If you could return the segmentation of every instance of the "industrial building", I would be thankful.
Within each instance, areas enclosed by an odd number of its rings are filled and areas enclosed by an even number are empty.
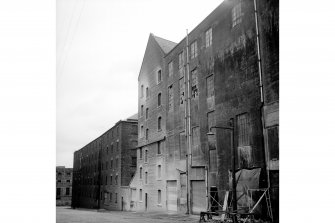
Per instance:
[[[136,159],[137,133],[137,114],[125,120],[119,120],[113,127],[97,138],[79,150],[74,153],[73,180],[73,186],[72,207],[98,208],[97,209],[103,208],[109,210],[130,210],[129,193],[129,183],[133,176],[136,170]]]
[[[56,205],[59,206],[67,206],[71,205],[72,187],[72,173],[73,169],[71,168],[67,168],[64,166],[57,166],[56,169]]]
[[[250,199],[249,192],[254,193],[255,200],[262,191],[269,192],[271,199],[271,218],[278,222],[279,196],[279,147],[278,143],[279,119],[279,1],[255,0],[225,0],[177,44],[150,33],[138,79],[139,96],[138,101],[138,131],[137,166],[136,173],[130,184],[131,191],[130,195],[131,211],[169,211],[198,214],[202,211],[221,209],[228,192],[232,190],[230,183],[233,162],[238,176],[251,172],[255,173],[256,185],[252,192],[239,190],[237,194],[241,198],[238,203],[240,208],[248,202],[252,205],[258,201]],[[266,210],[264,201],[260,209]]]

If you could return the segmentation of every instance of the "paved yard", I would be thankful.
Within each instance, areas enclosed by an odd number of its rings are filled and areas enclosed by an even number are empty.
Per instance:
[[[195,215],[167,214],[169,213],[140,213],[132,212],[110,211],[105,211],[101,210],[99,211],[91,209],[72,209],[69,207],[57,207],[56,212],[56,222],[59,223],[129,223],[127,222],[136,223],[164,223],[175,222],[194,223],[199,222],[199,216]]]

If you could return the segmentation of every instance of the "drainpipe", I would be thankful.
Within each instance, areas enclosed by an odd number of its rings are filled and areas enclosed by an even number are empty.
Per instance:
[[[189,47],[188,30],[186,30],[186,62],[187,60],[186,67],[187,83],[187,87],[185,90],[187,98],[187,101],[185,110],[187,113],[187,120],[186,124],[188,125],[184,126],[187,128],[187,155],[186,159],[187,171],[187,214],[191,214],[190,207],[190,185],[189,180],[190,182],[189,176],[190,168],[192,164],[191,143],[191,127],[190,102],[190,83],[189,64]]]
[[[257,4],[257,0],[254,0],[254,10],[255,24],[256,32],[257,52],[258,69],[259,73],[259,83],[261,99],[261,117],[263,134],[263,138],[265,155],[266,168],[267,176],[267,181],[268,189],[270,186],[269,167],[268,165],[269,163],[268,149],[267,149],[265,137],[266,133],[265,128],[264,107],[264,97],[263,80],[263,76],[261,62],[262,64],[260,49],[260,39],[259,32],[258,15]]]

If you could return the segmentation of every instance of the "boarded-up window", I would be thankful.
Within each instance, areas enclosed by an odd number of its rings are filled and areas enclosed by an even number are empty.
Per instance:
[[[197,69],[196,69],[191,72],[192,84],[192,98],[197,98],[198,96],[198,80]]]
[[[215,149],[216,150],[211,150],[209,151],[210,155],[210,169],[209,167],[210,172],[216,172],[217,170],[217,150]]]
[[[233,27],[242,22],[242,11],[241,2],[238,3],[238,4],[233,7],[232,12],[232,27]]]
[[[185,88],[184,81],[184,77],[179,80],[180,98],[180,103],[178,103],[182,106],[184,105],[185,95]]]
[[[205,35],[206,43],[206,48],[212,45],[212,28],[210,28],[206,31]]]
[[[178,55],[179,63],[179,69],[183,67],[184,65],[184,51],[183,51]]]
[[[194,41],[191,45],[191,59],[192,59],[196,57],[197,57],[197,41]]]
[[[168,110],[171,111],[173,110],[173,85],[170,85],[168,88]]]
[[[173,75],[173,62],[172,61],[168,64],[169,76],[171,76]]]
[[[238,138],[238,146],[249,146],[250,144],[250,125],[249,118],[247,114],[242,114],[237,117]]]
[[[180,156],[181,161],[182,159],[186,159],[186,136],[185,132],[181,132],[179,135],[179,142]]]
[[[200,155],[200,130],[199,126],[197,127],[192,128],[192,157],[196,158],[197,157]]]
[[[206,81],[207,83],[207,97],[211,97],[214,96],[214,75],[212,75],[208,77]]]
[[[268,134],[268,140],[269,156],[270,160],[278,160],[279,158],[279,141],[278,130],[278,126],[270,128],[267,130]]]

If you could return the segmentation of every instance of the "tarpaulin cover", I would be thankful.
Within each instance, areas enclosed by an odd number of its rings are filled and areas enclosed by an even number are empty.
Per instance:
[[[255,202],[255,198],[254,196],[252,202],[250,198],[248,195],[247,190],[250,189],[259,189],[259,183],[261,168],[255,168],[253,169],[241,169],[239,170],[235,173],[236,185],[237,203],[238,207],[248,207],[250,202],[251,206],[252,206],[258,201],[256,200]],[[229,185],[231,189],[232,187],[232,176],[230,171],[229,173]]]

